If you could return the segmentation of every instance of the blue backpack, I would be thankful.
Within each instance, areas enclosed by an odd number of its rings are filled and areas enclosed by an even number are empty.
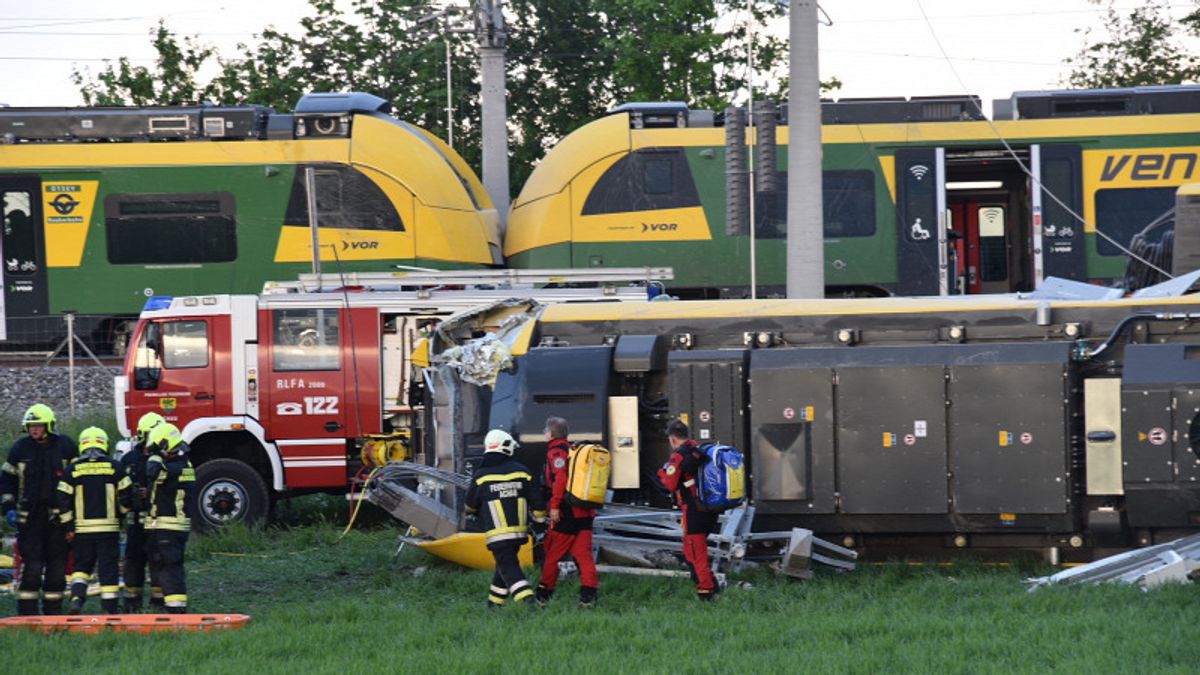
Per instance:
[[[700,445],[700,450],[708,459],[699,470],[697,496],[701,510],[718,512],[741,505],[745,499],[745,465],[742,453],[732,446],[717,444]]]

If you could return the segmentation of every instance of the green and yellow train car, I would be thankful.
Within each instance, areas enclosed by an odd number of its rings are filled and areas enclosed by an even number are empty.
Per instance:
[[[844,101],[823,103],[823,197],[827,291],[837,295],[911,295],[1029,291],[1049,276],[1107,284],[1124,276],[1130,240],[1145,229],[1168,230],[1176,187],[1200,176],[1200,86],[1169,86],[1132,89],[1018,93],[988,122],[974,97]],[[565,137],[539,164],[512,207],[505,239],[505,257],[513,267],[567,267],[667,265],[675,268],[674,290],[692,297],[742,296],[749,287],[751,237],[746,205],[737,203],[737,180],[745,189],[747,166],[757,166],[754,211],[758,289],[767,295],[785,286],[787,114],[770,113],[760,141],[736,114],[689,110],[681,104],[629,104]]]
[[[304,97],[291,115],[256,106],[44,109],[0,109],[0,190],[4,219],[2,268],[8,339],[14,342],[35,340],[52,324],[62,332],[58,314],[74,310],[90,319],[84,329],[102,343],[140,311],[148,296],[259,292],[266,280],[287,279],[311,270],[312,256],[307,169],[312,168],[323,272],[381,270],[397,265],[445,268],[488,266],[501,263],[498,216],[480,181],[461,157],[434,135],[389,116],[387,101],[365,94],[315,94]]]

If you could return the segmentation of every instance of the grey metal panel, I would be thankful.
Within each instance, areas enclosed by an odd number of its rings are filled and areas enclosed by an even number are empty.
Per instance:
[[[1068,444],[1066,436],[1069,409],[1065,401],[1064,362],[1031,364],[957,365],[950,368],[949,401],[949,442],[954,512],[975,514],[986,513],[1059,514],[1068,511]]]
[[[673,416],[685,416],[695,439],[702,442],[719,441],[744,449],[746,441],[745,416],[745,350],[672,351],[668,354],[670,411]]]
[[[1154,482],[1170,482],[1174,478],[1172,445],[1169,437],[1173,431],[1170,391],[1127,387],[1122,392],[1122,444],[1124,460],[1124,481],[1126,485]]]
[[[843,512],[860,514],[891,513],[947,513],[945,370],[941,365],[928,366],[860,367],[839,368],[836,389],[837,425],[837,472]]]
[[[1156,384],[1172,386],[1181,383],[1200,383],[1200,345],[1177,343],[1170,344],[1139,344],[1129,345],[1125,348],[1122,381],[1126,389],[1131,385],[1145,385]]]
[[[832,513],[835,509],[833,470],[834,423],[832,370],[828,368],[752,369],[751,406],[753,424],[751,490],[753,498],[763,501],[797,500],[805,503],[803,511],[813,513]]]

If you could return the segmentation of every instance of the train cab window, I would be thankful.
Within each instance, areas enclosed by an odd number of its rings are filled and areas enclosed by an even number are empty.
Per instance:
[[[1172,187],[1158,188],[1123,188],[1099,190],[1095,193],[1096,229],[1119,242],[1122,246],[1129,247],[1132,238],[1148,226],[1165,216],[1174,208],[1177,188]],[[1104,238],[1097,236],[1098,251],[1100,255],[1111,256],[1125,255],[1122,250]]]
[[[635,151],[623,157],[606,170],[588,195],[582,210],[582,215],[595,215],[694,207],[700,206],[700,200],[685,153],[681,148],[649,148]]]
[[[209,366],[209,354],[208,325],[206,321],[190,319],[149,323],[145,326],[135,349],[134,358],[134,389],[139,390],[152,390],[157,388],[163,367],[169,369],[201,368]]]
[[[393,203],[379,186],[369,177],[353,167],[330,165],[314,166],[318,226],[324,228],[371,230],[406,231],[403,222]],[[306,165],[296,166],[284,225],[309,227],[306,180]]]
[[[37,243],[32,214],[31,192],[22,190],[11,190],[1,193],[3,213],[3,238],[4,274],[8,277],[32,277],[37,271]]]
[[[649,195],[660,195],[669,194],[673,191],[672,164],[671,160],[655,159],[649,159],[644,162],[643,169],[643,183],[645,193]]]
[[[338,309],[289,309],[273,311],[273,363],[275,371],[335,371],[340,369],[339,328]]]
[[[108,259],[111,264],[184,264],[232,262],[237,258],[236,209],[234,195],[227,192],[200,193],[113,194],[105,198],[105,215]]]

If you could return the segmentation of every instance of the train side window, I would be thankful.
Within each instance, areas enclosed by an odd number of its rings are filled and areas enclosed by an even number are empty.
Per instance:
[[[199,193],[112,194],[105,199],[105,214],[108,261],[112,264],[185,264],[231,262],[237,258],[236,207],[233,194],[228,192]]]
[[[867,237],[875,235],[876,227],[875,175],[871,170],[825,170],[822,179],[824,234],[826,238]],[[772,193],[757,192],[755,205],[756,236],[765,239],[786,237],[787,184],[788,172],[779,171],[777,181],[777,189]]]
[[[340,369],[339,330],[338,309],[289,309],[273,311],[273,365],[275,371],[335,371]]]
[[[1169,213],[1175,206],[1175,187],[1158,188],[1117,188],[1096,191],[1096,229],[1118,241],[1123,246],[1128,247],[1134,236]],[[1100,255],[1115,256],[1124,255],[1123,251],[1103,237],[1096,236],[1096,246]],[[1150,239],[1157,240],[1157,236]]]
[[[32,277],[37,271],[37,243],[32,216],[32,199],[29,191],[17,190],[2,192],[3,224],[3,236],[4,274],[9,277]]]
[[[395,207],[384,191],[369,177],[353,167],[332,165],[314,166],[318,225],[323,228],[396,231],[403,232],[405,228],[401,218]],[[284,225],[308,227],[308,205],[306,181],[306,165],[297,165],[285,217]]]
[[[701,205],[697,189],[684,151],[680,148],[647,148],[632,152],[615,162],[597,181],[584,203],[581,215],[593,215],[697,207]]]

